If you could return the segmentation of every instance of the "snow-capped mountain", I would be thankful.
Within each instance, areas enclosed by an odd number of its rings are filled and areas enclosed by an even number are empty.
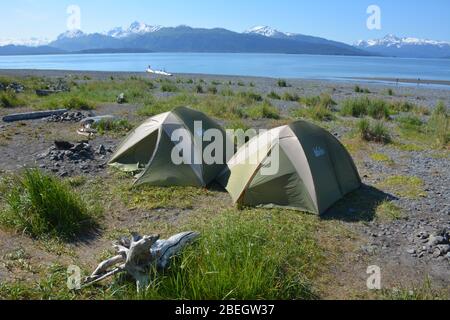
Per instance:
[[[267,37],[275,37],[279,38],[292,36],[295,34],[281,32],[271,27],[267,26],[256,26],[246,31],[244,31],[244,33],[249,34],[254,34],[261,35]]]
[[[154,26],[148,25],[144,23],[139,22],[135,21],[137,22],[133,22],[126,30],[122,27],[117,27],[111,30],[104,33],[106,35],[116,38],[125,38],[129,36],[136,35],[141,35],[158,31],[163,27],[159,26]]]
[[[85,33],[80,30],[76,29],[72,30],[69,30],[63,33],[58,36],[57,40],[69,39],[73,39],[80,38],[86,35]]]
[[[361,40],[355,43],[356,47],[372,52],[390,56],[407,57],[441,58],[450,55],[450,42],[410,37],[398,37],[392,34],[388,34],[383,39]]]
[[[45,38],[31,38],[29,39],[0,39],[0,46],[7,46],[9,45],[20,46],[35,47],[48,45],[51,41],[49,39]]]

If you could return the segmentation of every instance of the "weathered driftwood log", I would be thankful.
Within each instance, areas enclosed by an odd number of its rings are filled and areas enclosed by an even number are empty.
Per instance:
[[[50,117],[56,115],[56,116],[61,115],[68,111],[67,109],[61,109],[59,110],[42,111],[34,112],[23,113],[17,114],[13,114],[3,117],[3,121],[6,122],[13,122],[18,121],[33,120],[45,118]]]
[[[169,265],[171,259],[179,253],[187,245],[197,238],[200,234],[193,232],[185,232],[176,235],[166,240],[161,240],[159,235],[144,236],[144,238],[138,234],[133,234],[131,238],[123,238],[117,243],[113,245],[116,250],[118,255],[100,263],[92,275],[85,279],[85,286],[87,286],[102,281],[114,275],[122,272],[126,272],[136,280],[138,291],[147,287],[150,282],[150,270],[154,268],[159,271],[166,269]]]

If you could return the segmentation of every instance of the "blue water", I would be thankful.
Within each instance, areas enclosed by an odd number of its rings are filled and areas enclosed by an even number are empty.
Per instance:
[[[150,53],[130,54],[121,54],[44,55],[40,56],[0,56],[0,69],[42,69],[65,70],[102,71],[144,71],[148,65],[158,69],[163,69],[173,73],[194,73],[209,74],[255,76],[282,78],[330,79],[353,77],[386,78],[398,78],[444,80],[450,80],[450,59],[411,59],[376,57],[323,56],[315,55],[259,54],[203,53]]]

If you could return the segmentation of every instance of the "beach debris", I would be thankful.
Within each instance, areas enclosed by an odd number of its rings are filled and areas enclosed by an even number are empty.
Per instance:
[[[113,121],[117,118],[116,117],[111,115],[103,115],[105,116],[100,116],[88,117],[82,120],[80,128],[77,131],[78,134],[89,138],[91,138],[98,132],[92,127],[96,124],[103,121]]]
[[[12,122],[29,120],[33,120],[47,118],[49,117],[61,115],[68,111],[67,109],[60,109],[58,110],[40,111],[34,112],[20,113],[8,115],[4,117],[3,116],[3,121],[6,122]]]
[[[49,122],[56,122],[54,123],[61,122],[73,122],[75,123],[80,122],[84,119],[90,116],[86,114],[78,111],[72,112],[69,111],[62,114],[57,115],[53,115],[45,119]]]
[[[117,98],[116,100],[118,104],[122,104],[126,103],[126,98],[124,93],[121,93]]]
[[[60,90],[43,90],[37,89],[35,92],[37,93],[35,94],[41,97],[49,96],[50,95],[60,93],[64,91]]]
[[[136,233],[132,233],[132,238],[123,237],[117,242],[113,244],[113,248],[117,251],[117,255],[100,263],[91,276],[87,277],[84,282],[84,287],[97,283],[113,276],[119,273],[126,272],[135,279],[138,292],[148,287],[151,281],[151,270],[162,271],[168,267],[172,258],[179,254],[187,245],[191,243],[199,237],[199,233],[190,231],[177,234],[166,240],[161,240],[159,235],[142,236]]]

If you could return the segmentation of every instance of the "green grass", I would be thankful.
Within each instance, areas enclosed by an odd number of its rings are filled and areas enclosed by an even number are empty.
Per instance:
[[[88,210],[87,205],[79,198],[67,184],[50,175],[48,175],[36,169],[28,169],[19,176],[12,177],[11,179],[3,182],[7,187],[3,195],[6,205],[6,209],[1,212],[0,219],[1,224],[14,229],[20,232],[26,233],[38,238],[48,236],[68,239],[72,238],[82,230],[93,225],[93,221],[92,216]]]
[[[445,290],[440,290],[433,288],[431,280],[428,277],[423,284],[414,286],[411,288],[403,287],[386,290],[382,290],[378,296],[379,299],[387,300],[402,301],[421,301],[444,300],[448,300],[448,291],[446,294]]]
[[[357,84],[354,88],[354,92],[357,93],[364,93],[368,94],[371,93],[369,89],[365,88],[362,88],[358,85]]]
[[[250,107],[246,110],[246,115],[251,118],[256,120],[257,119],[273,119],[277,120],[281,118],[281,117],[280,113],[278,109],[267,102],[265,102],[261,104],[256,104]]]
[[[179,90],[179,89],[174,83],[168,82],[166,82],[162,84],[161,89],[162,92],[178,92]]]
[[[388,164],[392,164],[394,163],[392,159],[388,156],[384,154],[378,153],[374,153],[370,155],[370,158],[374,160],[374,161],[388,163]]]
[[[253,92],[251,91],[247,92],[243,91],[245,92],[240,92],[236,95],[241,98],[246,99],[253,101],[259,102],[263,101],[263,97],[258,93]]]
[[[389,104],[383,100],[379,99],[371,99],[367,97],[360,97],[358,98],[353,98],[345,100],[342,103],[340,113],[343,116],[350,116],[359,118],[369,116],[375,119],[388,119],[390,114]]]
[[[106,134],[123,135],[127,134],[133,127],[129,122],[127,119],[122,119],[118,120],[102,120],[98,123],[94,124],[93,129],[96,129],[98,133],[102,135]]]
[[[267,96],[267,98],[277,100],[281,100],[281,96],[277,93],[273,91],[271,91]]]
[[[417,177],[411,176],[391,176],[376,185],[380,188],[385,191],[386,190],[395,194],[401,197],[412,199],[416,199],[427,195],[424,189],[424,184],[423,180]]]
[[[207,90],[209,94],[213,94],[214,95],[218,93],[218,91],[217,87],[213,86],[208,87],[208,90]]]
[[[361,139],[367,141],[386,144],[392,141],[388,128],[380,121],[375,122],[375,124],[371,123],[368,119],[363,119],[358,122],[357,127],[357,131]]]
[[[392,203],[392,202],[385,201],[378,205],[378,206],[376,210],[376,219],[381,222],[387,222],[399,220],[406,218],[404,214],[399,207]]]
[[[173,260],[168,270],[163,273],[151,273],[153,281],[146,291],[137,295],[135,284],[126,277],[118,277],[109,283],[105,283],[78,291],[69,291],[66,286],[67,276],[65,268],[57,265],[45,271],[46,276],[36,283],[28,282],[0,283],[0,299],[154,299],[183,300],[188,299],[197,300],[276,299],[297,300],[316,299],[318,295],[313,281],[319,276],[326,257],[316,239],[315,235],[319,227],[318,217],[285,210],[247,210],[239,211],[232,209],[214,214],[202,212],[192,216],[182,230],[172,229],[171,233],[189,230],[199,231],[201,235],[197,242],[187,248],[180,256]]]
[[[335,115],[333,113],[333,109],[336,103],[329,94],[323,94],[319,96],[304,97],[300,98],[300,103],[307,107],[303,109],[295,109],[291,110],[291,116],[295,118],[304,117],[312,119],[318,121],[331,121],[335,119]]]
[[[294,101],[299,101],[300,97],[296,93],[284,92],[282,96],[281,97],[282,100],[287,101],[296,102]]]
[[[202,85],[198,84],[194,87],[194,92],[198,94],[202,94],[204,93],[204,89]]]
[[[0,108],[14,108],[24,106],[25,102],[21,99],[19,97],[14,91],[9,90],[7,91],[0,92]]]
[[[428,123],[427,128],[428,133],[431,133],[434,140],[435,145],[439,147],[445,147],[449,144],[450,140],[450,117],[448,109],[444,102],[440,101],[434,109],[430,119]]]

